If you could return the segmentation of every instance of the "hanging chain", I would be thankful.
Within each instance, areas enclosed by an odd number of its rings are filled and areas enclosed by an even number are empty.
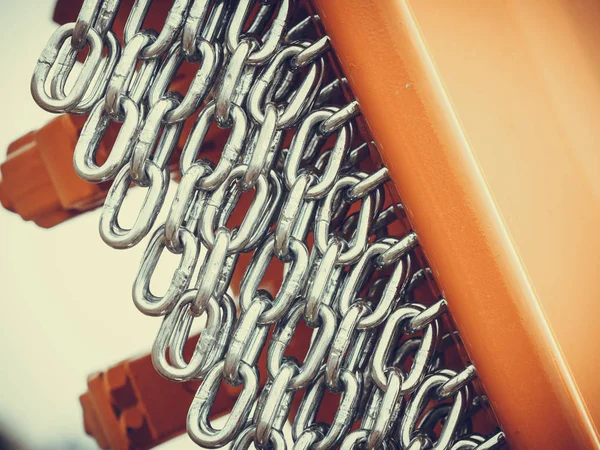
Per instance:
[[[357,101],[336,107],[332,101],[345,82],[338,79],[328,81],[327,54],[331,50],[328,36],[308,39],[315,17],[305,16],[295,23],[295,1],[174,0],[160,31],[143,28],[152,0],[136,0],[127,19],[122,47],[111,28],[120,5],[120,0],[85,0],[76,22],[61,26],[51,37],[36,66],[31,85],[33,97],[46,111],[89,114],[74,152],[76,173],[89,182],[113,181],[100,218],[100,237],[113,248],[129,248],[141,242],[153,229],[170,183],[169,165],[180,140],[184,121],[198,115],[182,148],[179,165],[181,178],[165,222],[153,230],[133,286],[134,305],[146,315],[164,317],[151,353],[154,366],[161,375],[175,381],[203,379],[187,414],[188,435],[203,448],[219,448],[233,442],[233,448],[287,448],[282,426],[290,419],[295,449],[493,449],[504,444],[502,431],[486,438],[472,432],[470,419],[482,397],[472,400],[475,369],[471,364],[459,372],[444,366],[443,349],[454,336],[442,333],[447,304],[443,298],[428,306],[414,300],[413,292],[429,275],[428,269],[418,269],[411,252],[419,243],[414,231],[398,239],[387,234],[399,208],[385,199],[386,167],[365,174],[368,147],[355,136],[354,118],[361,114]],[[212,404],[222,381],[242,389],[224,425],[218,430],[210,422]],[[149,285],[164,251],[180,256],[169,286],[161,296],[153,293]],[[132,185],[147,191],[132,228],[125,228],[118,222],[124,199]],[[211,127],[228,132],[216,164],[203,158],[204,145]],[[240,254],[253,253],[240,285],[238,310],[228,291]],[[301,362],[285,354],[301,327],[312,333],[308,350]],[[181,65],[190,63],[200,65],[184,94],[169,90]],[[326,392],[341,396],[331,424],[316,421]],[[106,132],[113,121],[121,124],[109,156],[100,164],[96,155]],[[207,320],[190,357],[183,352],[193,321],[203,316]],[[261,289],[272,264],[282,266],[282,284],[268,291]],[[88,54],[68,93],[67,81],[81,51]],[[257,362],[266,349],[268,382],[261,388]],[[235,228],[227,225],[237,208],[244,217]],[[295,397],[303,395],[295,417],[289,415]],[[243,197],[250,199],[248,206],[238,205]]]

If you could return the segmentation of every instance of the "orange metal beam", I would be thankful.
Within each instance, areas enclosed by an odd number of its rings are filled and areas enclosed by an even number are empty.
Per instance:
[[[514,449],[588,449],[600,447],[597,433],[550,329],[480,170],[475,157],[435,66],[408,1],[346,0],[313,0],[315,5],[384,160],[397,187],[408,215],[441,288],[448,299],[451,311],[469,353],[475,363],[494,410]]]

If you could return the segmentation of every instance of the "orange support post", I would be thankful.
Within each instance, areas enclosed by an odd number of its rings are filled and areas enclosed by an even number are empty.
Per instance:
[[[375,140],[403,201],[407,213],[441,288],[448,300],[451,312],[510,445],[517,449],[590,449],[600,447],[596,430],[580,393],[553,336],[528,278],[480,169],[473,149],[468,141],[429,51],[409,1],[313,0],[315,5]],[[589,346],[598,340],[598,331],[588,337]],[[428,14],[435,15],[438,9],[431,7]],[[544,183],[542,173],[536,181]],[[572,308],[567,302],[562,311]]]

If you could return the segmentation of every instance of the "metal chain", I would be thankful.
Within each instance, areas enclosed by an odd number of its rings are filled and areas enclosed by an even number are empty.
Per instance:
[[[443,366],[443,349],[442,322],[448,303],[442,298],[428,307],[414,300],[412,293],[429,275],[428,269],[417,269],[411,252],[419,243],[413,230],[401,238],[390,237],[386,231],[396,218],[398,207],[385,201],[386,167],[368,173],[362,172],[369,145],[356,141],[353,119],[361,113],[356,100],[338,107],[329,102],[346,82],[340,78],[325,84],[329,37],[308,39],[314,18],[306,15],[293,24],[295,1],[174,0],[160,32],[143,28],[152,0],[136,0],[128,18],[122,48],[111,29],[120,0],[85,0],[77,21],[60,27],[51,37],[36,66],[31,85],[33,97],[45,110],[89,115],[74,152],[76,173],[89,182],[113,181],[100,218],[100,237],[113,248],[129,248],[141,242],[151,231],[164,202],[170,178],[168,167],[181,135],[184,121],[198,113],[180,156],[181,179],[165,222],[156,228],[147,245],[133,288],[134,304],[146,315],[164,317],[151,354],[159,374],[175,381],[203,379],[189,410],[187,422],[189,436],[203,448],[219,448],[233,442],[233,448],[287,448],[282,429],[291,419],[295,449],[493,449],[504,444],[502,431],[486,438],[470,431],[472,384],[477,372],[472,364],[457,372]],[[208,419],[221,381],[242,388],[226,423],[217,430]],[[152,276],[164,250],[181,257],[167,290],[160,296],[150,290]],[[131,185],[146,189],[146,196],[131,229],[119,224],[120,209]],[[215,164],[201,157],[209,129],[215,126],[230,132]],[[313,331],[309,348],[302,362],[285,355],[300,326]],[[241,281],[238,312],[228,290],[240,254],[254,252]],[[200,64],[185,94],[169,90],[181,65],[187,62]],[[330,425],[315,421],[326,392],[340,394],[339,405]],[[111,121],[122,124],[108,158],[100,164],[95,156]],[[194,320],[206,315],[206,323],[188,360],[182,352]],[[284,267],[281,286],[262,291],[264,275],[277,260]],[[228,227],[229,220],[247,191],[252,198],[238,227]],[[68,94],[64,88],[79,54],[87,46],[89,50],[79,74]],[[266,350],[268,382],[261,389],[257,361]],[[296,417],[289,417],[293,400],[304,391]],[[350,429],[360,419],[360,428]]]

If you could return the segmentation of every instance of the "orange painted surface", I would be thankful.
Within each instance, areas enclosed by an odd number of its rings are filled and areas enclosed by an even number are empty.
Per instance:
[[[545,85],[530,92],[531,84],[546,66],[537,66],[536,74],[529,73],[529,63],[535,65],[522,32],[534,18],[533,26],[557,11],[549,2],[537,2],[515,23],[515,11],[522,2],[493,2],[482,7],[476,1],[440,7],[440,2],[414,2],[415,10],[406,1],[314,0],[323,23],[405,205],[406,210],[446,297],[460,332],[510,444],[517,449],[587,449],[600,447],[596,430],[580,392],[584,392],[590,411],[595,412],[598,399],[594,394],[593,365],[597,363],[598,332],[588,326],[599,314],[573,313],[580,305],[584,308],[598,298],[593,279],[577,284],[598,266],[580,268],[582,252],[572,251],[568,224],[587,233],[578,239],[590,242],[586,262],[594,262],[592,249],[600,244],[597,237],[597,201],[586,176],[580,166],[583,153],[588,165],[596,161],[598,146],[590,147],[596,130],[585,135],[586,123],[576,119],[591,112],[565,103],[573,116],[564,123],[556,105],[570,97]],[[576,333],[579,346],[572,348],[573,337],[561,343],[578,378],[572,376],[545,317],[561,315],[564,324],[551,322],[558,335]],[[454,76],[449,88],[427,45],[430,32],[439,58],[446,51],[444,69]],[[507,78],[513,58],[528,85],[511,91],[506,79],[518,84],[522,78]],[[554,287],[564,294],[560,303],[543,296]],[[584,68],[582,58],[572,71],[585,70],[580,78],[600,73]],[[571,134],[558,141],[559,126],[571,129]],[[560,41],[564,28],[552,28],[553,38]],[[515,177],[527,193],[522,195],[512,182]],[[578,362],[586,359],[597,360],[587,369]],[[475,46],[484,56],[465,54]],[[547,110],[549,101],[555,101],[554,109]],[[496,34],[504,30],[509,41]],[[579,45],[597,46],[597,40]],[[581,214],[570,217],[573,208]]]
[[[536,293],[596,426],[600,423],[600,339],[597,320],[600,316],[600,285],[598,278],[600,259],[600,103],[600,3],[596,1],[555,1],[543,3],[517,1],[480,3],[472,0],[463,3],[464,8],[451,8],[447,2],[413,2],[414,12],[475,156]],[[453,38],[450,52],[447,38],[450,34]]]

